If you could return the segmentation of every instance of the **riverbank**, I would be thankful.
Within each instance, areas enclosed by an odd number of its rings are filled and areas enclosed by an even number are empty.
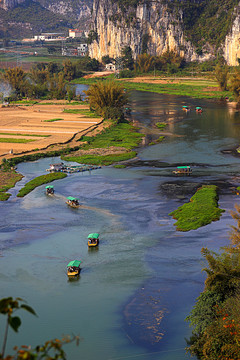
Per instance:
[[[174,95],[179,96],[187,96],[192,98],[203,99],[225,99],[227,96],[232,102],[234,97],[233,93],[229,91],[221,91],[218,84],[215,80],[210,79],[206,77],[164,77],[154,76],[146,76],[130,78],[117,79],[122,83],[126,89],[131,90],[135,90],[151,92],[162,94]],[[101,79],[93,76],[90,78],[80,78],[73,81],[74,84],[84,84],[89,85]],[[109,76],[113,77],[113,74]]]

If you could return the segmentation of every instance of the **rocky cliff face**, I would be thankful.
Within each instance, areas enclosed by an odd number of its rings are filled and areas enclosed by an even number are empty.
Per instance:
[[[6,10],[11,9],[22,3],[26,1],[27,0],[0,0],[0,7],[1,7]]]
[[[199,59],[192,44],[186,40],[184,36],[182,16],[181,11],[176,18],[173,12],[170,12],[165,1],[144,3],[134,7],[129,8],[127,13],[123,12],[113,0],[94,0],[93,5],[93,15],[92,17],[94,30],[98,33],[98,40],[93,42],[89,48],[90,56],[98,59],[107,54],[111,57],[115,58],[121,55],[121,49],[125,46],[130,46],[132,50],[134,59],[141,53],[143,46],[147,46],[148,52],[153,55],[159,55],[168,49],[176,51],[189,60],[194,60]]]
[[[90,18],[92,6],[92,0],[32,0],[30,1],[38,3],[46,9],[49,10],[55,14],[59,14],[64,15],[68,17],[72,20],[79,20],[82,18]],[[5,10],[10,10],[23,3],[27,2],[27,0],[0,0],[0,6]]]
[[[225,43],[223,49],[224,53],[224,57],[229,65],[234,66],[240,65],[238,59],[240,59],[240,2],[239,5],[236,7],[234,16],[235,18],[231,30],[227,36],[225,40]]]
[[[92,6],[92,0],[38,0],[34,0],[32,1],[38,2],[44,7],[54,13],[56,13],[67,16],[70,16],[70,18],[75,20],[79,20],[82,18],[86,18],[86,17],[90,18]]]

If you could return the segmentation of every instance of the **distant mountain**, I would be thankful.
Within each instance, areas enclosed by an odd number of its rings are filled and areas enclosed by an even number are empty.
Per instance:
[[[31,36],[40,32],[51,32],[63,31],[73,27],[88,27],[90,21],[92,8],[92,0],[13,0],[0,0],[0,38],[10,37],[16,39]]]

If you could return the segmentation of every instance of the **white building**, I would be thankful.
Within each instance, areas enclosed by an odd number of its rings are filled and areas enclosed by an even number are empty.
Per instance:
[[[82,30],[76,29],[69,29],[69,37],[71,38],[75,38],[82,37],[84,34]]]
[[[105,69],[109,71],[115,71],[116,69],[116,65],[111,63],[108,64],[107,63]]]
[[[88,49],[88,45],[85,43],[81,44],[80,43],[78,47],[77,48],[78,52],[78,56],[85,56],[87,53]]]

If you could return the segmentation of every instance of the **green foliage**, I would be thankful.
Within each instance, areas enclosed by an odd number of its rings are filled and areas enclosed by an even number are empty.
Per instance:
[[[202,249],[202,253],[207,262],[208,266],[203,269],[207,274],[205,282],[205,289],[198,299],[196,304],[189,316],[186,319],[193,328],[193,335],[188,342],[187,350],[191,355],[203,360],[228,359],[240,359],[240,314],[239,310],[240,304],[240,206],[236,205],[236,212],[232,212],[232,216],[237,222],[237,227],[232,227],[231,240],[231,244],[223,248],[221,254],[218,254],[205,248]]]
[[[227,65],[218,64],[215,69],[215,76],[218,83],[222,91],[226,91],[227,90],[227,86],[228,76],[229,70]]]
[[[222,304],[223,300],[223,296],[213,291],[207,290],[200,294],[200,296],[196,299],[196,303],[192,310],[190,314],[186,319],[190,324],[190,326],[194,328],[193,332],[197,335],[202,334],[210,323],[215,319],[216,313],[216,307]]]
[[[88,145],[86,145],[82,148],[86,149],[93,148],[107,148],[111,146],[119,147],[123,147],[127,149],[132,149],[136,147],[142,139],[142,135],[134,131],[134,127],[129,124],[125,123],[121,123],[116,125],[113,125],[94,137],[83,137],[83,141],[88,141]]]
[[[123,110],[124,106],[128,103],[128,94],[124,90],[123,86],[117,82],[113,80],[106,81],[102,81],[91,85],[87,91],[85,91],[88,100],[90,105],[90,109],[95,110],[98,114],[106,119],[109,118],[116,120],[123,117]],[[114,108],[117,110],[115,114],[112,110],[109,110]]]
[[[132,54],[132,50],[130,46],[124,46],[121,51],[122,61],[123,67],[130,70],[133,70],[134,66],[134,62]]]
[[[88,34],[87,42],[89,45],[93,43],[94,41],[98,41],[98,33],[94,30],[90,30]]]
[[[205,287],[211,291],[224,295],[225,297],[229,297],[235,294],[240,284],[240,256],[239,252],[231,254],[225,251],[221,254],[218,254],[203,247],[202,253],[208,263],[208,268],[203,269],[207,274],[207,278],[205,282]]]
[[[208,185],[200,187],[190,200],[190,202],[185,204],[169,214],[178,221],[175,224],[177,228],[175,229],[182,231],[186,231],[193,230],[211,223],[213,221],[219,220],[221,213],[225,211],[218,208],[218,202],[217,187],[213,185]]]
[[[133,78],[135,75],[134,71],[130,70],[121,70],[119,73],[119,78]]]
[[[195,2],[189,1],[183,2],[173,1],[170,5],[176,14],[181,10],[183,11],[183,19],[186,33],[189,39],[196,45],[204,45],[208,41],[211,45],[215,45],[217,50],[225,39],[226,36],[230,29],[233,19],[233,10],[238,4],[238,0],[204,0],[200,2]]]
[[[167,124],[165,123],[160,122],[156,123],[156,125],[160,130],[164,130],[166,128]]]
[[[148,54],[144,53],[144,54],[139,54],[134,65],[134,68],[137,73],[137,71],[141,73],[146,73],[152,70],[154,65],[154,57]]]
[[[60,179],[65,178],[67,175],[65,173],[61,173],[51,173],[46,175],[42,175],[30,181],[21,189],[17,195],[19,197],[23,197],[40,185],[44,184]]]
[[[63,70],[64,78],[68,81],[70,81],[74,79],[76,74],[76,65],[72,63],[72,61],[68,59],[63,62]]]
[[[231,91],[233,91],[234,94],[237,99],[238,102],[240,98],[240,68],[238,67],[237,66],[234,70],[233,74],[230,76],[230,80],[229,87]]]

